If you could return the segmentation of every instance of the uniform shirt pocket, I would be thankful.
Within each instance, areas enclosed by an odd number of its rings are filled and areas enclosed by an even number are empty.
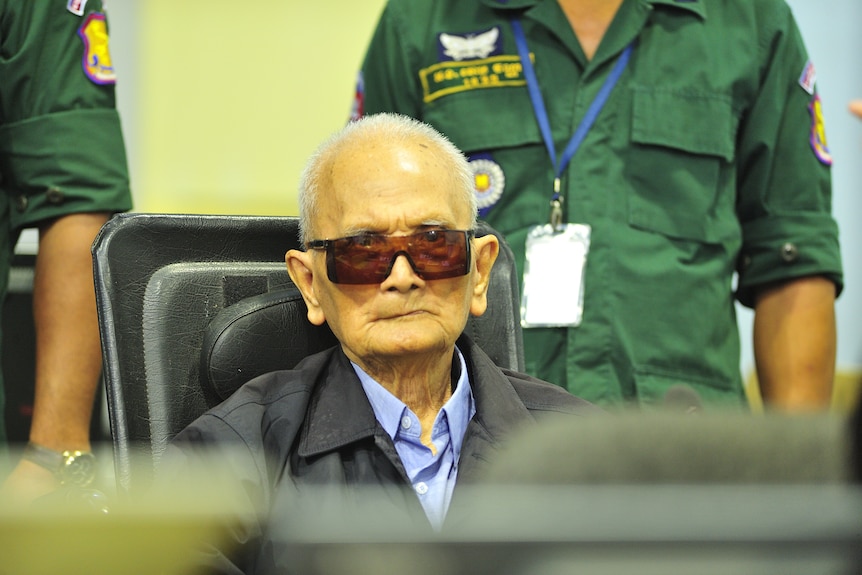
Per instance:
[[[541,135],[533,115],[527,91],[524,87],[500,87],[494,88],[476,89],[446,96],[426,106],[423,112],[423,119],[443,132],[460,149],[466,153],[495,150],[542,144]]]
[[[732,99],[726,95],[640,87],[634,87],[631,142],[626,163],[627,179],[632,185],[628,206],[629,224],[636,228],[657,232],[676,239],[686,239],[709,243],[719,243],[739,233],[735,213],[734,172],[733,165],[737,120],[733,112]]]

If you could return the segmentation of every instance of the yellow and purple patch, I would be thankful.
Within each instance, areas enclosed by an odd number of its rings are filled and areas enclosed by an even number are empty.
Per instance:
[[[808,107],[812,120],[810,139],[810,143],[815,155],[821,163],[828,166],[832,165],[832,157],[827,145],[824,120],[823,118],[821,101],[818,94],[812,100]]]
[[[94,83],[104,85],[116,83],[116,75],[111,60],[108,44],[108,35],[105,15],[101,13],[93,13],[87,16],[77,32],[84,44],[84,52],[82,60],[82,65],[85,75]]]

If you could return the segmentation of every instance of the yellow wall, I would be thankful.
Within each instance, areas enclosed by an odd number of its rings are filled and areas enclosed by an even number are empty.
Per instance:
[[[366,46],[383,6],[383,0],[257,0],[251,3],[228,0],[148,0],[138,5],[137,45],[139,161],[136,175],[136,211],[287,215],[297,214],[296,191],[298,178],[305,160],[317,144],[348,120],[357,74]]]

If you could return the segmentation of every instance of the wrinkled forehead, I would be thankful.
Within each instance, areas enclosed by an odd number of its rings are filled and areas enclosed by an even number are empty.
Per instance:
[[[454,228],[469,227],[472,221],[471,211],[454,171],[451,158],[432,145],[421,141],[394,143],[376,140],[363,145],[346,146],[329,158],[321,177],[318,217],[315,227],[319,233],[347,235],[362,231],[388,232],[401,231],[432,225]]]

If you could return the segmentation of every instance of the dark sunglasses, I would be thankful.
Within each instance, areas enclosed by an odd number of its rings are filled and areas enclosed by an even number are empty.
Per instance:
[[[467,275],[471,264],[471,254],[470,239],[474,236],[474,231],[434,229],[405,236],[394,236],[378,234],[364,234],[329,240],[313,240],[306,244],[307,249],[326,250],[327,275],[330,281],[337,284],[380,284],[389,276],[397,256],[404,255],[417,275],[425,280],[444,279]]]

